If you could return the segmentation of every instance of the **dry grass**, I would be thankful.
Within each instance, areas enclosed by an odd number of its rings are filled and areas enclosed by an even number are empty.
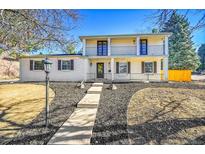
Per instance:
[[[136,138],[136,134],[139,133],[137,138],[143,140],[141,143],[150,144],[195,144],[200,143],[196,139],[205,135],[205,90],[201,89],[191,90],[192,89],[172,88],[146,88],[135,93],[132,98],[129,105],[128,110],[128,124],[131,128],[133,127],[132,131],[135,130],[135,140]],[[138,141],[133,141],[136,143],[139,143]]]
[[[13,137],[19,129],[23,127],[29,123],[44,109],[45,105],[45,86],[41,85],[29,84],[3,84],[5,85],[0,85],[0,137],[2,136]],[[55,95],[53,91],[49,88],[49,103],[53,99]]]

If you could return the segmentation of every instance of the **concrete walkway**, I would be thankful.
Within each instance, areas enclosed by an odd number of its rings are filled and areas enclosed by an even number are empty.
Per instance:
[[[87,93],[78,104],[76,109],[75,110],[69,118],[61,127],[51,139],[48,144],[71,144],[69,145],[78,144],[86,144],[86,145],[90,144],[90,140],[92,135],[92,131],[94,124],[97,111],[98,103],[99,105],[100,96],[102,89],[103,83],[94,83],[90,89],[88,89]]]

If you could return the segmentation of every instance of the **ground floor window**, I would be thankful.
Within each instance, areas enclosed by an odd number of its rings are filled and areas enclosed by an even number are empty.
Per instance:
[[[128,73],[128,63],[124,62],[120,62],[119,65],[119,73]]]
[[[147,73],[153,73],[153,62],[145,62],[144,65],[144,72]]]
[[[43,61],[34,61],[34,70],[43,70],[44,68],[44,66]]]
[[[62,70],[71,70],[71,61],[69,60],[62,60]]]

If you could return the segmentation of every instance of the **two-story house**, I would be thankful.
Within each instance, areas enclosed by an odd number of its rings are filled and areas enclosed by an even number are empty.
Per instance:
[[[105,79],[115,81],[143,81],[147,80],[154,81],[164,81],[168,80],[168,37],[172,34],[168,33],[152,33],[148,34],[136,34],[114,35],[83,36],[80,36],[83,46],[83,54],[60,54],[46,55],[53,63],[50,73],[50,80],[55,81],[80,81],[84,80],[86,81],[98,79]],[[43,71],[43,66],[42,61],[45,57],[45,55],[34,55],[32,56],[22,57],[20,61],[20,77],[22,81],[41,81],[45,79],[45,74]]]

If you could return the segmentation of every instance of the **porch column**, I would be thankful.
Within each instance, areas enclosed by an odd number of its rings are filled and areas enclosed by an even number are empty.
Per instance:
[[[109,38],[107,39],[108,43],[108,56],[112,55],[111,54],[111,39]]]
[[[83,56],[87,55],[86,54],[86,39],[83,39]]]
[[[111,76],[113,82],[114,79],[114,58],[111,58]]]
[[[164,57],[163,60],[163,71],[164,75],[163,73],[164,77],[164,80],[167,81],[168,81],[168,57]]]
[[[140,37],[138,35],[136,38],[136,55],[140,55]]]
[[[169,50],[168,52],[169,49],[168,48],[168,36],[165,36],[165,55],[168,55],[169,54]]]
[[[87,81],[88,80],[89,66],[89,61],[86,57],[86,59],[84,59],[84,67],[85,65],[84,69],[85,67],[84,72],[84,81]]]

